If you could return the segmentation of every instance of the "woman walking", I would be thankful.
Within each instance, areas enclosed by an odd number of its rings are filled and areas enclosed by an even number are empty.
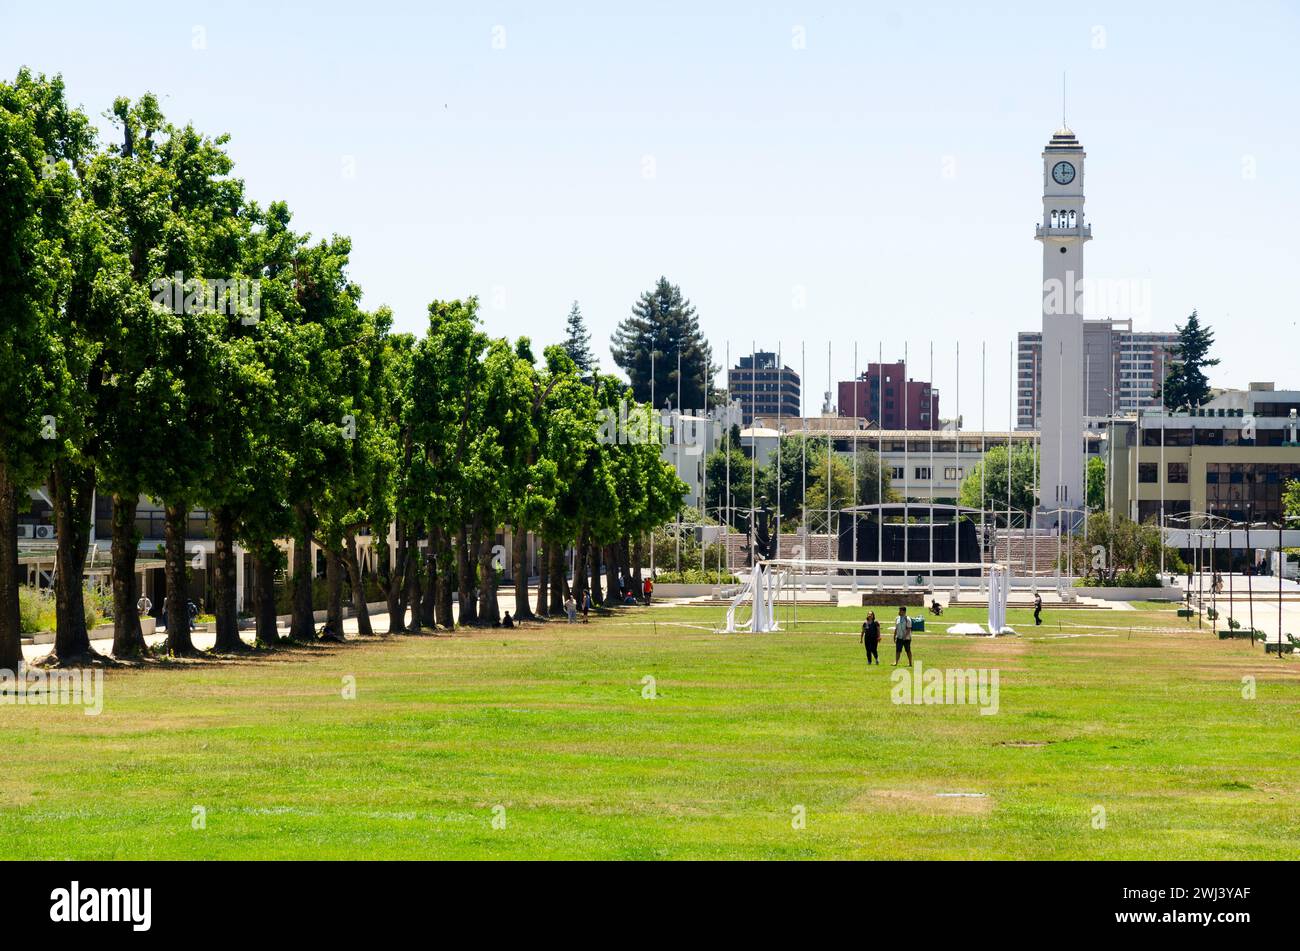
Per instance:
[[[862,635],[861,639],[865,646],[868,666],[874,662],[879,666],[878,646],[880,639],[880,626],[873,611],[868,613],[867,618],[862,627]]]

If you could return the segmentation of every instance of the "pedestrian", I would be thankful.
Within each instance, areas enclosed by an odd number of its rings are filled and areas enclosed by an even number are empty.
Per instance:
[[[589,590],[583,592],[582,606],[583,623],[589,623],[589,613],[592,603],[591,595]]]
[[[152,603],[147,595],[142,594],[136,605],[139,616],[143,617],[148,615],[152,608]]]
[[[912,627],[911,619],[907,615],[905,607],[900,606],[898,616],[895,621],[894,630],[894,636],[896,648],[896,658],[893,666],[898,666],[902,653],[906,652],[908,660],[907,666],[911,667],[913,663],[911,647]]]
[[[501,626],[504,628],[514,628],[515,626],[511,613],[507,610],[504,615],[501,621]]]
[[[643,589],[644,601],[646,605],[650,605],[654,586],[651,578],[648,574],[644,579],[643,584]]]
[[[566,615],[569,623],[576,623],[576,602],[570,592],[563,603]]]
[[[866,652],[868,666],[874,662],[879,666],[878,647],[880,639],[880,626],[873,611],[868,613],[866,620],[862,626],[862,638]]]
[[[1034,614],[1033,614],[1036,626],[1041,625],[1041,619],[1042,603],[1041,594],[1036,592],[1034,600]]]

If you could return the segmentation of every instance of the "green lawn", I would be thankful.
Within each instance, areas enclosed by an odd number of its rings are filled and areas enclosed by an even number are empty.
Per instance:
[[[283,651],[244,660],[108,672],[103,715],[88,718],[79,708],[0,706],[0,735],[8,766],[0,778],[0,855],[11,858],[581,858],[1300,858],[1300,665],[1178,621],[1168,605],[1136,611],[1050,611],[1037,631],[1026,612],[1010,612],[1023,637],[985,638],[917,634],[914,652],[926,667],[997,669],[1000,712],[984,716],[973,706],[892,704],[890,643],[884,668],[867,668],[855,634],[862,610],[800,607],[798,631],[765,635],[715,635],[720,608],[631,609],[589,624],[390,639]],[[967,607],[942,620],[981,620],[982,612]],[[1242,677],[1256,677],[1256,698],[1242,698]],[[642,699],[646,676],[656,678],[657,699]],[[356,699],[342,697],[346,675],[356,676]],[[206,811],[206,829],[192,829],[196,806]],[[497,806],[504,807],[505,828],[492,828]],[[807,818],[802,830],[791,827],[798,806]]]

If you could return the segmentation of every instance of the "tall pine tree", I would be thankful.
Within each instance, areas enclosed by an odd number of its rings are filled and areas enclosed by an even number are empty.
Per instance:
[[[1208,326],[1201,326],[1197,312],[1193,311],[1185,325],[1178,327],[1179,343],[1174,354],[1175,364],[1168,373],[1163,388],[1163,401],[1166,408],[1171,410],[1186,406],[1194,407],[1207,401],[1210,395],[1210,385],[1204,369],[1219,365],[1220,360],[1210,358],[1208,354],[1214,342],[1214,334]]]
[[[611,349],[615,363],[628,375],[636,402],[651,402],[651,368],[653,355],[654,401],[658,409],[667,401],[678,407],[679,363],[680,358],[680,405],[690,409],[698,409],[715,402],[712,381],[719,368],[713,364],[710,346],[701,333],[695,307],[682,294],[679,286],[670,284],[666,277],[661,277],[653,288],[640,296],[628,318],[621,322],[612,338]]]
[[[590,334],[587,329],[577,300],[575,300],[567,317],[565,338],[563,348],[580,372],[583,377],[590,377],[598,364],[590,348]]]

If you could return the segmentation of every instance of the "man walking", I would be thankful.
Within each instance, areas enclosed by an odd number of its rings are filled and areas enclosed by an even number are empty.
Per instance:
[[[907,666],[911,667],[913,663],[911,647],[912,627],[911,620],[907,615],[905,607],[900,606],[898,616],[895,621],[894,634],[896,649],[896,657],[893,666],[898,666],[901,655],[905,650],[908,660]]]
[[[1034,602],[1034,615],[1035,625],[1037,626],[1041,625],[1041,619],[1042,603],[1041,594],[1036,592]]]
[[[879,666],[878,647],[880,639],[880,626],[873,612],[869,612],[867,618],[862,627],[862,640],[865,646],[868,666],[874,662]]]

